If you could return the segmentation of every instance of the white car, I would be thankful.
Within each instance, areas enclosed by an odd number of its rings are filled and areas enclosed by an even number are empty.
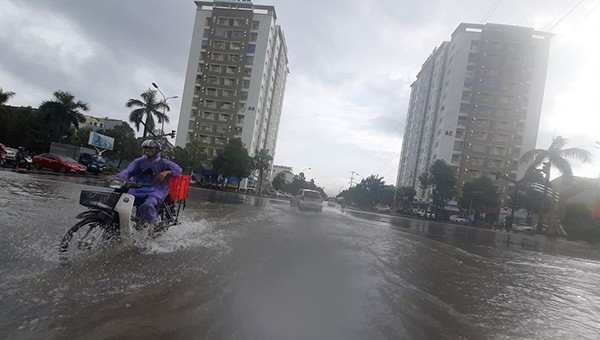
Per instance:
[[[454,215],[450,216],[449,220],[452,222],[463,224],[465,224],[467,221],[468,220],[464,217],[457,215]]]
[[[516,224],[518,225],[513,225],[511,230],[515,232],[527,234],[532,235],[534,235],[536,230],[536,226],[532,225],[528,225]]]
[[[375,206],[375,210],[378,212],[391,213],[391,210],[389,206],[387,205],[381,205],[379,204]]]
[[[304,211],[311,210],[316,212],[321,213],[323,208],[323,200],[319,192],[314,190],[305,189],[301,189],[298,195],[292,197],[290,204],[292,206],[297,206],[300,211]]]

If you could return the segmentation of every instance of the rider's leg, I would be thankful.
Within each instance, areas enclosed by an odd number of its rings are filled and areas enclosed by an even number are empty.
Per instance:
[[[158,222],[158,217],[156,211],[156,207],[159,203],[159,199],[154,196],[148,196],[144,202],[138,208],[138,212],[141,220],[154,224]]]

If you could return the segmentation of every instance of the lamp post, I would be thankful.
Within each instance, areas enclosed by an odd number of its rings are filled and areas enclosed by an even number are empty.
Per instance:
[[[163,98],[163,101],[165,105],[167,104],[167,100],[170,99],[175,99],[179,97],[177,96],[173,96],[165,97],[164,93],[161,91],[157,84],[153,82],[152,85],[153,87],[157,89]],[[163,116],[161,130],[161,135],[164,135],[164,117],[166,114],[166,110],[164,106],[163,109]]]

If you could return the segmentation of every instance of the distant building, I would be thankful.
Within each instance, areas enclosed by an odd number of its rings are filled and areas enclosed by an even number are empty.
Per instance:
[[[112,129],[117,126],[124,124],[128,125],[128,123],[124,121],[115,119],[107,118],[99,118],[87,115],[84,115],[85,119],[85,123],[79,125],[81,129],[85,127],[90,128],[94,131],[101,130],[107,130]]]
[[[276,23],[277,17],[273,6],[256,5],[249,1],[231,1],[195,1],[197,8],[183,95],[176,145],[183,147],[191,140],[199,140],[205,149],[209,160],[215,157],[231,138],[240,138],[251,156],[259,149],[267,149],[273,157],[275,150],[288,70],[287,49],[282,29]]]
[[[279,173],[281,172],[285,173],[285,176],[286,182],[292,182],[295,175],[294,175],[292,171],[292,167],[279,165],[273,165],[272,171],[270,177],[269,175],[269,180],[272,181],[275,176]]]
[[[451,41],[444,41],[426,60],[412,85],[397,179],[397,186],[410,186],[417,190],[417,197],[424,197],[425,193],[420,190],[418,176],[427,171],[436,160],[443,159],[456,170],[459,190],[464,182],[483,176],[491,177],[505,196],[508,191],[509,181],[502,179],[496,180],[493,173],[500,171],[515,179],[520,178],[526,169],[518,164],[521,155],[535,148],[545,83],[551,34],[525,27],[491,24],[462,24],[453,32]]]

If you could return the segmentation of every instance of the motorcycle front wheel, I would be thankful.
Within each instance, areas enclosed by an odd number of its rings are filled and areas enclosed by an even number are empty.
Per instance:
[[[59,249],[59,253],[62,255],[91,251],[105,244],[118,237],[118,235],[111,231],[110,225],[107,225],[106,221],[98,218],[88,218],[79,222],[69,229],[68,231],[61,241]]]

